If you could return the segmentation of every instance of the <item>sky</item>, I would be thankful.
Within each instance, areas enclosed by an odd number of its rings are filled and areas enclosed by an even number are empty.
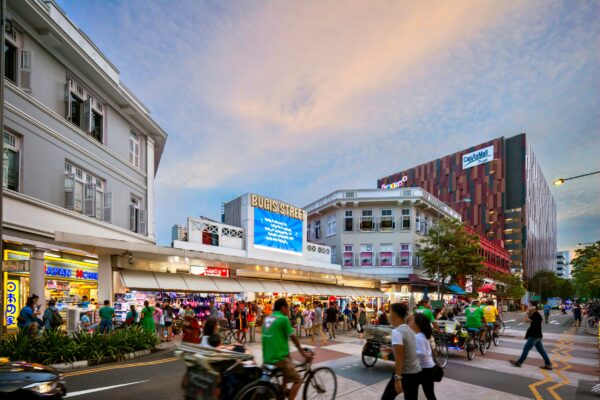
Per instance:
[[[491,139],[526,132],[547,180],[600,171],[600,1],[378,1],[333,1],[59,0],[58,4],[120,70],[120,79],[152,110],[152,116],[169,135],[156,179],[156,218],[158,243],[170,244],[170,227],[192,215],[220,218],[221,204],[249,191],[303,206],[339,188],[375,188],[377,179]],[[558,249],[572,249],[579,243],[600,240],[600,174],[551,187],[558,209]]]

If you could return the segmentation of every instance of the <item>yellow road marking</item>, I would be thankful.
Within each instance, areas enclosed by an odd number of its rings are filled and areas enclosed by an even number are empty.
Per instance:
[[[175,357],[171,357],[169,358],[156,360],[152,361],[126,364],[106,366],[104,367],[95,368],[67,373],[65,373],[65,377],[77,376],[82,375],[116,369],[130,368],[137,367],[155,365],[172,362],[178,359]]]
[[[532,392],[536,400],[544,400],[542,396],[540,394],[537,389],[537,387],[549,382],[552,382],[552,377],[548,374],[547,374],[546,370],[541,370],[543,375],[545,376],[545,379],[529,385],[529,388]]]

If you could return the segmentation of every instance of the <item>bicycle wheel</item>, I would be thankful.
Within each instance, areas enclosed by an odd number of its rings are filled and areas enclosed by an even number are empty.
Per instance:
[[[479,338],[477,338],[478,347],[481,354],[481,355],[485,355],[485,354],[487,350],[487,345],[486,341],[483,341]]]
[[[303,393],[303,400],[331,400],[335,399],[337,392],[337,380],[335,372],[331,368],[325,367],[320,367],[311,371],[305,383]]]
[[[492,331],[488,328],[487,327],[486,336],[486,341],[485,346],[486,344],[486,349],[488,349],[491,347],[492,341]]]
[[[500,336],[498,332],[494,331],[493,334],[493,341],[495,346],[499,346],[500,338]]]
[[[498,334],[501,336],[502,335],[504,335],[505,329],[505,325],[503,321],[502,320],[498,320],[499,326],[499,330]]]
[[[467,353],[468,360],[473,360],[475,353],[476,346],[475,343],[475,339],[471,337],[472,338],[467,339],[467,342],[465,346]]]
[[[235,398],[235,400],[283,400],[284,397],[276,386],[269,382],[261,381],[257,381],[249,384],[242,388],[238,393]]]
[[[368,368],[373,367],[376,363],[378,358],[366,355],[363,351],[362,356],[362,361],[364,365]]]
[[[444,368],[446,365],[448,361],[449,355],[449,351],[447,341],[443,340],[435,343],[435,353],[434,355],[437,363],[440,367]]]

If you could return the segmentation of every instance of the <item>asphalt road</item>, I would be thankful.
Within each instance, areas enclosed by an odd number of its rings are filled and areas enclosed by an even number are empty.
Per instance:
[[[550,313],[549,322],[542,325],[543,332],[560,334],[574,325],[574,320],[572,313],[568,312],[566,315],[562,315],[559,311],[554,310]],[[516,312],[508,312],[503,315],[502,319],[505,323],[506,328],[510,329],[526,331],[530,324],[525,322],[525,316],[524,312],[514,313]],[[584,329],[580,329],[578,334],[585,335]],[[543,310],[538,312],[543,315]]]

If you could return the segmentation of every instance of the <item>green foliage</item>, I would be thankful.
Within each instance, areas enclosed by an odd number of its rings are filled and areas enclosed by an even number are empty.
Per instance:
[[[534,292],[541,296],[542,303],[551,297],[559,297],[563,299],[572,298],[575,293],[575,291],[571,282],[562,278],[556,276],[555,272],[551,271],[543,270],[535,273],[528,281],[528,287],[531,292]]]
[[[63,331],[43,331],[41,335],[33,336],[20,332],[0,338],[0,357],[8,357],[12,360],[28,361],[46,364],[66,363],[83,360],[87,360],[93,363],[101,363],[108,359],[122,360],[126,354],[137,351],[152,349],[157,343],[156,335],[145,331],[137,326],[124,329],[117,330],[108,335],[97,333],[90,334],[83,331],[69,335]]]
[[[422,260],[423,269],[429,276],[438,278],[442,282],[447,282],[449,278],[460,276],[476,281],[482,278],[482,263],[483,259],[479,254],[479,239],[477,235],[469,234],[460,222],[444,218],[439,220],[438,224],[432,228],[421,242],[424,246],[416,253]]]
[[[497,289],[497,297],[504,299],[508,299],[519,300],[525,295],[526,291],[522,280],[518,275],[508,274],[496,273],[493,278],[500,283],[496,285]]]
[[[576,256],[572,263],[572,274],[576,293],[579,297],[594,298],[600,298],[600,241],[580,249],[576,249]]]

